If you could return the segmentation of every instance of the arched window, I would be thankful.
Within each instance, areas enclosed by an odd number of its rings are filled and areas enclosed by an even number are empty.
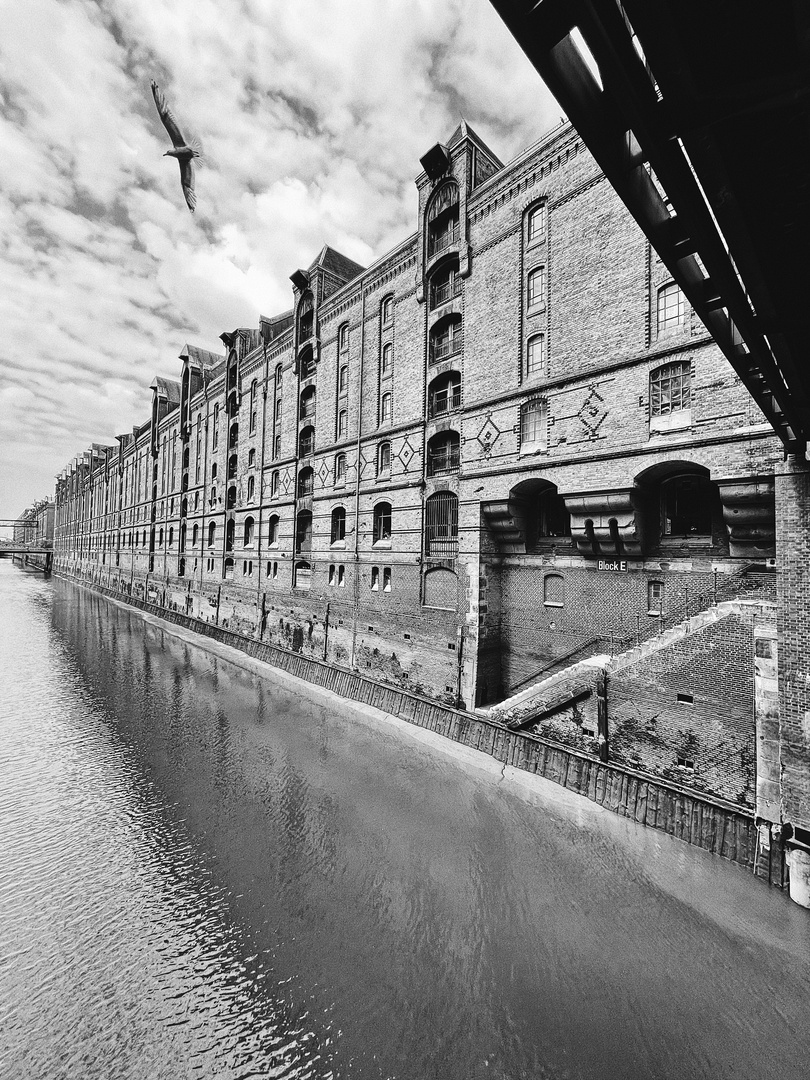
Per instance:
[[[194,523],[192,531],[192,545],[196,546],[198,539],[199,531],[199,527],[197,523]]]
[[[658,332],[682,327],[685,310],[684,296],[679,286],[670,282],[659,289],[657,295],[657,326]]]
[[[253,545],[255,524],[253,516],[248,516],[244,522],[243,545],[247,547]]]
[[[313,495],[314,485],[314,470],[309,465],[299,470],[297,492],[299,498]]]
[[[334,482],[336,486],[345,484],[346,480],[346,455],[342,453],[336,455],[334,465]]]
[[[278,364],[275,369],[274,381],[275,383],[276,392],[280,391],[282,384],[283,375],[283,371],[282,364]]]
[[[235,454],[230,455],[228,460],[227,477],[228,480],[232,480],[236,478],[238,469],[238,455]]]
[[[216,535],[216,529],[217,527],[215,522],[210,522],[208,528],[208,546],[213,547],[215,543]]]
[[[315,376],[317,367],[314,353],[312,347],[308,346],[302,351],[300,360],[301,374],[302,378],[306,379]]]
[[[460,373],[453,371],[439,376],[430,383],[428,390],[428,418],[434,418],[442,415],[461,406],[461,377]]]
[[[338,416],[337,435],[338,439],[347,437],[348,427],[348,413],[346,408],[339,410]]]
[[[331,517],[331,543],[333,544],[345,542],[346,532],[346,512],[344,507],[337,507],[333,509]]]
[[[230,427],[229,440],[229,449],[232,449],[236,447],[238,443],[239,431],[239,427],[238,422],[235,421]]]
[[[392,374],[393,364],[393,344],[389,342],[385,344],[382,351],[381,370],[382,377],[387,377]]]
[[[344,365],[340,367],[339,380],[339,393],[344,395],[348,390],[348,365]]]
[[[299,327],[298,339],[299,343],[305,342],[313,335],[314,325],[313,301],[311,293],[306,293],[302,298],[298,310],[298,329]]]
[[[163,546],[164,538],[164,530],[162,526],[159,530],[159,536],[158,543],[161,548]]]
[[[427,214],[428,224],[427,237],[428,258],[433,257],[459,241],[459,195],[457,183],[452,181],[445,184],[435,192],[428,207]]]
[[[224,577],[227,581],[233,577],[234,569],[234,562],[233,558],[226,558],[224,564]]]
[[[315,429],[311,426],[307,426],[301,429],[299,436],[299,457],[309,457],[314,453],[315,439]]]
[[[463,331],[462,316],[458,313],[454,313],[439,320],[430,330],[429,355],[429,363],[436,363],[461,351],[463,343]]]
[[[268,524],[268,542],[269,546],[278,546],[279,530],[279,519],[278,515],[272,515]]]
[[[343,352],[348,349],[349,341],[349,327],[348,323],[343,323],[340,327],[338,333],[339,352]]]
[[[225,537],[225,548],[226,552],[232,552],[234,547],[235,535],[235,521],[231,519],[226,522]]]
[[[280,474],[278,470],[274,470],[271,475],[270,490],[271,497],[278,497],[280,486]]]
[[[531,336],[527,342],[525,375],[528,377],[535,376],[541,376],[546,374],[546,344],[545,335],[541,333]]]
[[[312,542],[312,513],[308,510],[303,510],[298,513],[296,521],[296,544],[295,549],[296,553],[307,553],[311,552]]]
[[[381,302],[381,321],[383,326],[389,326],[393,320],[393,297],[389,295],[384,298]]]
[[[212,481],[216,479],[218,474],[218,466],[215,461],[211,466],[211,477]]]
[[[666,416],[673,413],[689,410],[691,406],[691,366],[689,361],[678,361],[661,366],[650,373],[650,414],[652,418]]]
[[[377,476],[389,476],[391,469],[391,444],[388,442],[381,442],[378,448],[377,463]]]
[[[392,419],[392,404],[393,400],[391,392],[388,392],[382,395],[380,420],[381,424],[391,423]]]
[[[309,386],[301,392],[299,418],[300,420],[313,419],[315,415],[316,403],[316,391],[314,386]]]
[[[458,471],[460,464],[460,435],[454,431],[444,431],[436,434],[429,441],[427,447],[427,476],[433,476]]]
[[[527,281],[528,304],[529,308],[539,307],[544,305],[546,300],[546,271],[545,266],[539,266],[530,271]]]
[[[212,425],[212,449],[216,450],[218,446],[219,428],[219,405],[215,403],[213,408]]]
[[[546,413],[547,409],[545,400],[536,399],[523,404],[521,408],[521,424],[520,428],[521,444],[521,450],[528,449],[545,449],[547,445],[547,426]]]
[[[251,382],[250,391],[250,416],[249,429],[251,433],[255,431],[257,416],[257,380],[255,379]]]
[[[169,527],[168,534],[168,546],[172,547],[174,540],[174,532],[173,527]],[[143,537],[143,545],[146,546],[146,533],[144,530]]]
[[[373,544],[381,543],[390,544],[392,527],[392,511],[391,504],[387,502],[380,502],[374,507],[373,514]]]
[[[529,212],[527,220],[527,240],[529,244],[538,243],[546,239],[546,230],[547,215],[545,203],[532,208]]]
[[[248,455],[248,467],[254,467],[255,465],[256,453],[255,449],[250,449]]]
[[[250,476],[247,481],[247,491],[246,495],[248,503],[252,503],[254,499],[255,493],[255,478],[252,476]]]
[[[452,492],[437,492],[425,501],[425,553],[427,557],[455,558],[458,551],[458,497]]]
[[[235,508],[237,503],[237,491],[235,483],[234,485],[228,487],[226,497],[226,509],[230,510]]]
[[[563,576],[559,574],[547,574],[544,578],[544,605],[554,607],[563,607],[565,598],[565,582]]]

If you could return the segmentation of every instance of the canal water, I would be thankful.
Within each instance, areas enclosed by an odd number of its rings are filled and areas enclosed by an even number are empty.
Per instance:
[[[641,1080],[645,1078],[787,1080],[810,1075],[810,915],[738,867],[621,819],[538,778],[523,776],[425,732],[307,692],[244,657],[238,664],[128,610],[63,581],[47,581],[0,561],[0,1069],[2,1080],[247,1078],[444,1080]]]

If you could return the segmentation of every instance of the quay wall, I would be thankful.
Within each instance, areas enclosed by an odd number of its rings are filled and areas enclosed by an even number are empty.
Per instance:
[[[531,733],[510,730],[501,723],[451,707],[341,667],[275,645],[93,581],[89,575],[75,576],[56,570],[58,576],[171,623],[230,646],[254,658],[344,698],[365,704],[489,755],[505,765],[539,775],[581,795],[613,812],[753,869],[757,837],[753,813],[720,799],[704,798],[677,785],[655,779],[629,767],[608,763]]]

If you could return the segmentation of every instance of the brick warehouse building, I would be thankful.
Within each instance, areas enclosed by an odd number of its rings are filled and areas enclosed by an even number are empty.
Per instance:
[[[463,121],[447,143],[428,150],[419,176],[416,232],[367,270],[326,246],[308,268],[292,273],[292,310],[223,335],[221,353],[185,346],[179,380],[154,379],[151,418],[109,447],[93,445],[56,480],[55,568],[466,708],[487,707],[509,698],[504,716],[523,716],[522,726],[594,753],[598,729],[611,736],[611,758],[745,806],[757,806],[770,821],[778,821],[779,751],[774,719],[775,469],[783,461],[780,443],[570,126],[562,125],[505,167]],[[591,657],[612,655],[607,721],[599,721]],[[537,685],[563,687],[538,703]]]

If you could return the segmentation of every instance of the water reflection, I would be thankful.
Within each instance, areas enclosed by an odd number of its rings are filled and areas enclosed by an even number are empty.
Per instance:
[[[0,831],[5,854],[0,875],[4,946],[0,970],[0,1025],[10,1033],[11,1076],[460,1078],[800,1077],[810,1048],[807,914],[728,864],[619,819],[557,789],[518,787],[485,762],[477,769],[391,726],[374,726],[342,704],[319,704],[200,649],[127,611],[66,584],[5,571],[0,563],[0,597],[7,615],[0,645],[8,692],[1,708]]]

